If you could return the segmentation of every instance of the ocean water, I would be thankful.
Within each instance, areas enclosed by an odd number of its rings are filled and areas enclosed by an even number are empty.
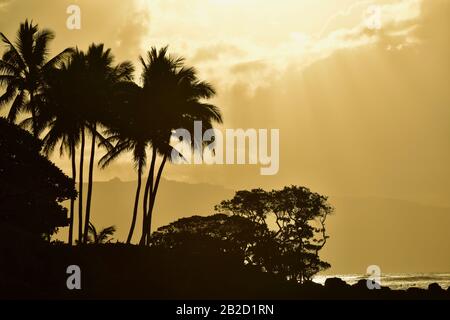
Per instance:
[[[394,290],[405,290],[412,287],[427,289],[431,283],[438,283],[442,288],[447,289],[450,285],[450,273],[403,273],[399,274],[383,274],[380,279],[381,285],[385,287],[388,287]],[[363,274],[349,274],[347,275],[318,275],[312,280],[317,283],[324,284],[327,278],[331,278],[336,277],[340,278],[349,284],[352,285],[363,279],[367,279],[368,276]]]

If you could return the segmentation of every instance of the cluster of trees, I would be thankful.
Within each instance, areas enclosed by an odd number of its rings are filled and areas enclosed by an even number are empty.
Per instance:
[[[205,102],[216,94],[211,85],[198,79],[194,69],[185,66],[183,59],[169,55],[166,47],[159,50],[152,48],[145,57],[140,57],[142,71],[139,84],[133,81],[134,66],[129,62],[115,63],[113,54],[101,44],[92,44],[86,52],[70,47],[49,60],[47,47],[54,36],[50,30],[39,30],[36,24],[26,21],[20,25],[15,42],[0,34],[6,48],[0,61],[0,86],[6,89],[0,97],[0,106],[10,105],[7,119],[0,119],[0,162],[0,190],[1,222],[24,227],[48,238],[60,226],[69,225],[69,243],[102,243],[109,242],[116,228],[112,227],[97,231],[91,222],[91,205],[96,154],[101,147],[104,151],[98,165],[103,169],[127,151],[132,154],[138,180],[127,244],[131,243],[137,223],[139,203],[142,203],[142,232],[139,243],[167,249],[180,248],[192,251],[218,251],[238,257],[241,262],[300,282],[310,279],[316,273],[330,266],[320,259],[319,252],[328,241],[325,226],[326,218],[334,210],[327,204],[327,198],[302,187],[293,186],[268,192],[261,189],[237,192],[231,200],[224,201],[216,207],[217,214],[209,217],[194,217],[181,219],[150,234],[154,205],[163,171],[172,154],[171,135],[176,128],[193,129],[194,121],[202,121],[203,130],[211,129],[214,123],[223,122],[219,108]],[[56,149],[70,157],[72,166],[72,179],[67,177],[44,157],[49,155]],[[85,148],[90,142],[90,149],[88,172],[87,197],[83,200],[83,187]],[[76,192],[74,184],[78,177],[78,228],[76,236],[74,228]],[[68,220],[66,212],[59,202],[71,200]],[[201,141],[192,141],[192,148],[202,147]],[[32,135],[17,127],[14,123],[30,130]],[[147,166],[147,181],[142,180]],[[139,199],[143,187],[145,191],[143,199]],[[30,117],[18,117],[22,112]]]
[[[78,243],[88,243],[91,217],[91,204],[96,153],[101,146],[106,152],[98,163],[103,169],[124,153],[131,152],[137,172],[138,182],[127,243],[131,243],[137,222],[141,188],[145,187],[140,244],[149,245],[153,209],[163,171],[172,151],[170,138],[173,130],[179,128],[191,129],[195,121],[202,121],[204,131],[212,128],[213,124],[223,122],[219,108],[204,102],[215,95],[214,87],[198,78],[195,69],[185,66],[184,59],[169,55],[166,47],[159,50],[152,48],[145,57],[140,57],[142,72],[139,83],[133,81],[134,66],[129,62],[115,63],[113,53],[102,44],[92,44],[86,52],[70,47],[52,58],[48,56],[50,41],[55,37],[52,31],[39,29],[36,24],[26,21],[20,25],[15,41],[11,41],[1,32],[0,36],[6,48],[0,61],[0,86],[6,90],[0,97],[0,106],[10,106],[7,118],[10,123],[16,123],[30,130],[35,137],[43,140],[43,153],[48,156],[56,149],[70,157],[72,165],[72,179],[78,182],[78,232],[74,236],[75,197],[71,197],[69,220],[69,244],[73,243],[77,234]],[[87,200],[83,198],[85,148],[90,141]],[[151,159],[148,168],[148,177],[143,187],[143,176],[149,158]],[[29,118],[18,117],[20,113],[29,114]],[[194,140],[193,147],[198,144]]]
[[[264,271],[274,273],[299,282],[311,279],[313,275],[330,267],[328,263],[321,260],[318,253],[325,245],[328,238],[325,227],[327,216],[333,212],[333,208],[327,203],[327,197],[312,192],[306,187],[290,186],[280,190],[274,190],[269,192],[259,189],[248,191],[238,191],[231,200],[224,201],[215,208],[219,213],[212,216],[184,218],[164,227],[158,229],[152,236],[151,242],[153,246],[169,249],[180,248],[190,251],[200,250],[204,252],[217,250],[237,256],[243,263],[259,267]]]

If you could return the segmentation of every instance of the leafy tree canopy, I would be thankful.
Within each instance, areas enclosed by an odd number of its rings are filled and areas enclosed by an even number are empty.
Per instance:
[[[74,188],[74,182],[50,161],[40,154],[41,146],[41,141],[35,138],[29,133],[10,123],[5,118],[0,118],[0,225],[12,228],[20,232],[24,232],[34,237],[42,238],[47,237],[56,232],[58,227],[67,226],[67,211],[59,204],[63,201],[76,197],[76,192]]]
[[[223,202],[215,208],[220,213],[209,217],[194,217],[181,219],[167,226],[161,228],[152,236],[152,245],[167,248],[185,248],[191,250],[204,250],[208,248],[239,254],[245,263],[260,267],[265,271],[281,275],[289,279],[301,282],[311,279],[313,275],[322,270],[327,269],[330,265],[320,259],[319,252],[324,246],[328,238],[325,228],[325,222],[328,215],[332,213],[333,209],[327,202],[327,197],[312,192],[306,187],[290,186],[280,190],[274,190],[269,192],[259,189],[248,191],[238,191],[232,199]]]
[[[228,253],[239,254],[243,260],[249,255],[248,248],[256,244],[259,239],[269,232],[265,225],[262,225],[245,218],[237,216],[230,216],[223,214],[217,214],[205,217],[196,216],[188,218],[183,218],[166,226],[159,228],[152,236],[152,245],[168,249],[179,248],[183,248],[187,250],[203,252],[208,251],[217,251]]]

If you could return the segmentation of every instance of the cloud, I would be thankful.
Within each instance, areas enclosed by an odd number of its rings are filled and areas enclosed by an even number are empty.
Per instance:
[[[358,1],[351,4],[343,10],[340,10],[329,17],[323,26],[318,35],[319,38],[322,38],[326,36],[331,32],[335,31],[337,29],[341,29],[342,27],[351,23],[350,16],[355,15],[355,11],[358,11],[359,15],[361,16],[365,9],[375,1],[371,0],[364,0],[362,1]]]
[[[241,57],[245,55],[244,51],[238,47],[234,45],[222,43],[210,45],[197,49],[194,55],[190,60],[193,63],[211,62],[219,59],[222,57],[232,56],[237,57]]]
[[[231,72],[237,74],[246,73],[246,74],[250,73],[259,72],[267,68],[267,64],[265,62],[261,61],[251,61],[249,62],[239,63],[235,65],[231,68]]]
[[[0,12],[3,11],[7,10],[7,8],[13,0],[0,0]]]
[[[171,167],[171,176],[183,175],[190,176],[190,181],[201,181],[204,175],[208,181],[238,188],[260,186],[271,187],[293,183],[307,185],[328,194],[374,195],[386,197],[393,197],[450,206],[448,198],[450,190],[450,150],[447,143],[450,132],[450,94],[448,87],[450,76],[449,48],[450,12],[448,8],[449,1],[426,1],[422,4],[420,16],[410,22],[416,27],[405,33],[386,39],[379,34],[366,45],[336,50],[325,58],[315,61],[306,67],[292,63],[289,67],[275,74],[268,74],[264,80],[265,84],[250,90],[251,81],[246,82],[241,78],[232,86],[220,89],[220,95],[216,102],[225,112],[226,126],[233,128],[279,128],[281,137],[280,174],[274,177],[260,177],[256,169],[249,167]],[[412,36],[417,40],[400,49],[390,50],[386,43],[407,43]],[[398,25],[397,30],[403,29],[403,25]],[[394,30],[389,26],[389,32]]]
[[[138,16],[136,23],[132,21],[133,17],[129,16],[127,13],[135,12],[135,4],[131,1],[109,0],[98,0],[94,1],[84,0],[62,0],[58,1],[48,0],[35,1],[29,0],[22,0],[20,1],[12,1],[4,11],[0,19],[0,30],[11,37],[14,37],[18,27],[21,22],[28,18],[39,24],[40,28],[48,28],[56,32],[56,39],[51,45],[52,52],[56,53],[67,47],[77,46],[81,49],[86,49],[92,42],[103,43],[107,46],[115,49],[118,41],[125,42],[132,48],[137,50],[135,38],[139,36],[139,30],[137,26],[142,22],[142,16]],[[68,15],[66,11],[68,6],[73,4],[79,5],[81,12],[81,30],[70,30],[66,28],[66,22]],[[127,27],[131,31],[137,31],[136,35],[128,34],[128,37],[123,37]],[[128,59],[137,58],[137,51],[130,57],[122,57]]]
[[[150,13],[145,9],[141,10],[128,15],[126,20],[119,30],[117,35],[116,50],[118,56],[124,59],[136,59],[141,51],[143,46],[148,46],[145,41],[150,31]]]

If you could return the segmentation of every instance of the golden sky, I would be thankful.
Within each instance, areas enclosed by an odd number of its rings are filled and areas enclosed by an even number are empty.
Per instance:
[[[450,94],[449,90],[450,70],[450,0],[390,0],[380,1],[332,0],[149,0],[132,1],[114,0],[39,0],[0,0],[0,30],[12,38],[20,22],[27,18],[55,31],[57,36],[51,47],[55,52],[69,46],[78,46],[84,50],[91,42],[103,42],[112,48],[117,58],[134,61],[150,47],[169,44],[172,52],[186,57],[188,62],[196,67],[203,78],[216,86],[218,94],[214,101],[224,111],[226,128],[280,128],[281,142],[280,172],[277,176],[264,177],[259,175],[259,166],[169,166],[166,178],[193,182],[208,182],[232,188],[248,188],[258,186],[270,188],[290,184],[305,185],[324,194],[377,196],[406,199],[450,207]],[[124,180],[136,179],[129,158],[125,157],[108,169],[96,172],[96,180],[107,180],[117,176]],[[82,30],[67,30],[66,25],[66,9],[72,3],[81,7]],[[380,13],[380,30],[371,28],[370,11],[374,8]],[[67,160],[54,160],[69,173]]]

